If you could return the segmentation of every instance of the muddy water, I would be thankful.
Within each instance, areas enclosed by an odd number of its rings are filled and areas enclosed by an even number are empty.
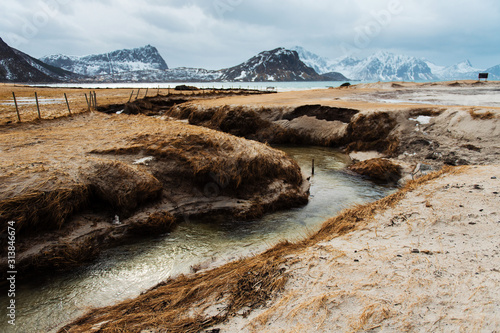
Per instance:
[[[0,332],[50,332],[85,312],[88,308],[109,305],[124,299],[134,297],[169,277],[190,272],[193,266],[210,267],[241,257],[261,252],[281,240],[298,240],[317,230],[322,222],[342,209],[357,203],[373,201],[386,195],[393,189],[377,185],[339,172],[348,162],[347,157],[328,148],[308,147],[278,147],[294,157],[306,173],[311,173],[311,160],[315,158],[315,176],[311,178],[310,203],[304,207],[270,214],[260,219],[236,224],[230,221],[214,221],[208,224],[195,221],[186,221],[170,234],[109,250],[103,253],[97,262],[88,267],[78,269],[73,272],[28,285],[20,285],[16,294],[17,314],[15,330],[8,326],[4,317],[0,322]],[[0,308],[5,309],[3,300]]]

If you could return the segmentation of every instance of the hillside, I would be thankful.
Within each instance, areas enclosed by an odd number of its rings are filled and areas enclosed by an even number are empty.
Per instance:
[[[9,46],[0,38],[0,82],[25,82],[29,83],[36,82],[60,82],[77,77],[72,73],[44,63],[20,51]]]

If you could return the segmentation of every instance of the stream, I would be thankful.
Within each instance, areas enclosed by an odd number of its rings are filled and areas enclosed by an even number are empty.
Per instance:
[[[394,188],[377,185],[372,182],[340,172],[349,162],[349,158],[333,149],[320,147],[303,147],[277,146],[295,159],[306,173],[311,173],[311,160],[315,158],[315,175],[311,178],[310,203],[304,207],[268,214],[257,220],[238,222],[227,220],[215,220],[209,223],[193,221],[183,222],[173,232],[104,251],[93,264],[42,280],[18,285],[16,293],[16,327],[8,325],[4,313],[8,303],[3,294],[0,300],[2,318],[0,325],[0,332],[52,332],[81,315],[89,308],[111,305],[125,299],[134,297],[170,277],[191,272],[193,266],[214,267],[229,261],[261,252],[282,240],[300,240],[317,231],[324,221],[341,210],[356,204],[374,201],[394,192]]]

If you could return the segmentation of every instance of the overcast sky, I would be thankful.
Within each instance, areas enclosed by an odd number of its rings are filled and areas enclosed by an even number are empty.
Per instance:
[[[139,47],[148,44],[156,46],[170,68],[183,66],[219,69],[236,65],[264,50],[299,45],[328,59],[349,55],[362,57],[379,50],[384,50],[426,58],[440,65],[450,65],[469,58],[475,67],[486,68],[500,63],[500,0],[321,0],[308,1],[300,0],[71,0],[30,0],[14,1],[2,0],[0,27],[0,37],[10,45],[36,57],[59,53],[71,55],[81,55],[109,52],[117,49]]]

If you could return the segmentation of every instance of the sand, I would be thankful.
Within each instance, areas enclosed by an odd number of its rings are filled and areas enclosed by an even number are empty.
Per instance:
[[[248,318],[236,317],[219,327],[222,332],[469,332],[495,332],[500,326],[500,174],[500,166],[468,167],[464,172],[443,177],[430,182],[410,193],[393,208],[379,213],[364,227],[343,236],[316,244],[298,255],[291,256],[286,266],[292,275],[282,294],[265,308],[253,312]]]

